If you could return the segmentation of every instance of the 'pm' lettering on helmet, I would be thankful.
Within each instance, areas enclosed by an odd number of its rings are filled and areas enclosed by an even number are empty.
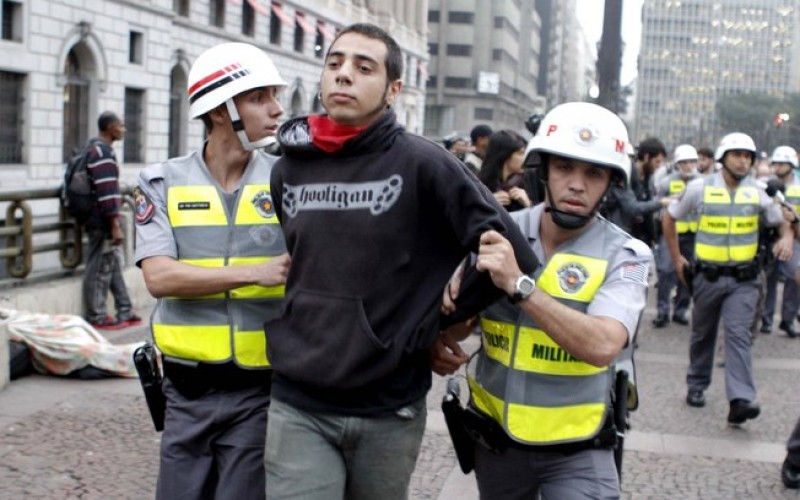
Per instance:
[[[554,124],[551,124],[548,128],[546,135],[548,136],[550,135],[557,130],[558,126]]]
[[[615,152],[620,153],[624,152],[625,150],[625,141],[619,139],[615,139]]]

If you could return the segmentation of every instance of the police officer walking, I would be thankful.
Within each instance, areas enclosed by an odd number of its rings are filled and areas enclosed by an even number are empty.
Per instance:
[[[527,149],[529,160],[537,156],[546,192],[546,202],[512,214],[541,262],[533,276],[523,274],[517,266],[511,246],[497,231],[483,233],[476,269],[489,273],[495,285],[509,295],[481,313],[482,348],[468,369],[472,408],[484,423],[480,427],[491,429],[475,448],[475,469],[481,499],[526,498],[562,499],[619,498],[619,483],[612,450],[616,437],[610,402],[615,373],[614,360],[633,339],[646,300],[648,272],[653,260],[649,247],[596,214],[611,184],[628,182],[631,166],[624,149],[629,137],[622,121],[610,111],[590,103],[566,103],[549,111]],[[433,356],[436,373],[452,373],[460,363],[450,344],[466,335],[450,330],[441,337]],[[445,293],[447,310],[453,309]]]
[[[690,182],[680,199],[670,205],[663,217],[663,231],[679,279],[686,283],[690,261],[681,253],[675,221],[681,220],[694,211],[698,213],[698,230],[695,244],[696,274],[692,282],[694,304],[690,345],[690,363],[687,374],[687,404],[694,407],[705,406],[704,391],[710,386],[718,324],[722,318],[724,331],[726,391],[730,406],[727,421],[736,425],[757,417],[760,412],[752,370],[750,329],[754,319],[759,289],[758,279],[759,265],[757,257],[759,227],[763,224],[780,227],[781,236],[772,249],[778,260],[787,260],[792,254],[792,232],[783,220],[781,209],[748,175],[756,156],[756,148],[752,139],[744,133],[732,133],[722,137],[714,158],[722,164],[722,169],[714,175]]]
[[[779,262],[769,266],[766,283],[766,295],[760,332],[765,333],[771,333],[776,302],[777,284],[781,275],[785,278],[783,282],[783,296],[779,328],[785,332],[789,338],[796,338],[798,334],[794,327],[794,320],[800,306],[800,293],[795,282],[795,266],[787,262]],[[796,223],[800,210],[800,183],[795,179],[794,171],[798,166],[797,152],[791,146],[779,146],[774,151],[770,159],[776,177],[767,182],[774,189],[781,190],[786,203],[792,207],[791,215]],[[794,252],[798,251],[796,241]]]
[[[227,42],[209,49],[199,56],[190,70],[188,88],[191,117],[202,119],[208,136],[202,150],[143,169],[136,195],[137,263],[141,266],[149,292],[159,299],[151,320],[154,341],[163,355],[164,380],[163,387],[167,402],[156,499],[265,499],[264,449],[271,374],[262,323],[279,315],[290,260],[270,196],[270,173],[275,159],[255,150],[273,142],[282,108],[275,95],[285,84],[269,56],[253,45]]]
[[[656,264],[658,273],[657,298],[657,315],[653,322],[654,328],[661,328],[667,325],[670,319],[669,315],[673,289],[677,287],[673,308],[672,321],[682,325],[688,325],[687,313],[691,300],[691,296],[685,285],[678,281],[667,245],[662,234],[656,249]],[[660,199],[667,196],[675,198],[684,191],[686,184],[696,176],[696,167],[698,159],[697,152],[694,147],[688,144],[683,144],[676,147],[673,156],[674,172],[661,180],[657,188],[657,195]],[[697,213],[690,213],[684,218],[675,222],[681,253],[688,258],[692,259],[695,235],[697,228]]]

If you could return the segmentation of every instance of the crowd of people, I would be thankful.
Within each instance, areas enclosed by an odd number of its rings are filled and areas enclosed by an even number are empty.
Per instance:
[[[320,77],[320,100],[326,112],[283,121],[279,93],[287,81],[263,50],[240,42],[209,47],[192,65],[187,86],[191,118],[203,121],[207,139],[198,151],[146,167],[135,193],[136,261],[157,304],[151,320],[154,343],[162,355],[166,406],[156,498],[405,499],[422,442],[431,377],[466,370],[471,395],[454,425],[471,437],[469,451],[482,498],[619,498],[619,472],[615,457],[628,397],[619,391],[621,367],[629,365],[650,286],[657,286],[656,329],[674,322],[691,330],[686,404],[703,408],[722,324],[729,425],[741,425],[760,415],[750,349],[756,332],[771,333],[777,283],[784,281],[780,329],[792,338],[800,300],[797,284],[798,158],[792,147],[780,146],[764,163],[751,137],[735,131],[723,137],[715,151],[681,143],[670,153],[660,140],[648,137],[634,146],[620,117],[594,103],[565,103],[536,118],[530,141],[517,132],[478,124],[468,134],[448,134],[442,146],[404,130],[392,108],[402,89],[403,55],[388,32],[371,24],[354,24],[337,33],[326,54]],[[123,293],[116,296],[118,317],[105,317],[105,302],[89,303],[92,324],[111,328],[138,321]],[[114,193],[103,213],[102,256],[121,242]],[[800,487],[800,421],[781,474],[787,487]],[[471,358],[458,343],[477,332],[482,348]],[[120,119],[105,123],[108,146],[125,132]]]

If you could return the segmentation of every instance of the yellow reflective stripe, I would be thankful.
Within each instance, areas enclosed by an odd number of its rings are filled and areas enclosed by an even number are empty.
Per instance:
[[[537,286],[554,298],[571,300],[586,303],[590,302],[603,282],[608,262],[606,260],[565,253],[557,253],[551,259],[537,281]]]
[[[697,232],[698,228],[698,223],[695,219],[694,221],[689,222],[689,230],[693,232]]]
[[[227,217],[220,198],[214,186],[192,185],[194,186],[173,186],[168,188],[168,213],[170,221],[170,225],[174,228],[188,226],[216,226],[228,224]],[[195,208],[186,208],[190,204],[195,204]],[[207,208],[201,205],[207,203]],[[184,207],[180,208],[182,203]]]
[[[676,221],[675,225],[677,233],[685,233],[689,231],[690,229],[690,224],[689,222],[681,221]]]
[[[728,247],[722,247],[706,244],[696,241],[695,248],[695,254],[697,259],[702,261],[717,262],[726,262],[730,260],[728,256]]]
[[[225,262],[223,258],[199,258],[197,259],[179,259],[180,262],[200,267],[223,267]],[[219,293],[212,294],[196,297],[189,297],[193,299],[225,299],[225,292],[221,292]],[[171,296],[172,299],[180,299],[184,297]]]
[[[800,185],[796,184],[793,184],[786,187],[786,191],[785,193],[786,197],[795,197],[800,198]]]
[[[483,340],[483,347],[488,357],[508,367],[510,364],[511,355],[510,348],[513,344],[515,333],[514,325],[481,318],[481,325]]]
[[[605,371],[607,367],[597,367],[584,362],[576,358],[564,350],[543,331],[539,329],[521,327],[520,331],[513,368],[517,370],[540,373],[551,375],[572,376],[584,376],[593,375]]]
[[[605,404],[600,402],[553,408],[527,406],[516,404],[508,404],[508,421],[507,426],[510,433],[517,438],[531,442],[554,442],[594,436],[602,424],[605,413]]]
[[[756,257],[757,251],[757,243],[752,243],[754,244],[731,246],[730,249],[730,256],[731,260],[739,262],[747,261],[751,260]]]
[[[266,337],[264,331],[259,330],[255,331],[237,331],[234,335],[234,347],[237,361],[244,366],[253,367],[265,367],[270,366],[266,353]]]
[[[243,190],[240,200],[235,219],[236,225],[248,225],[268,223],[278,224],[279,222],[277,218],[270,193],[270,184],[262,185],[246,185]],[[269,214],[269,216],[261,215],[263,214]]]
[[[703,202],[707,204],[730,204],[730,198],[728,190],[726,188],[710,186],[705,186],[703,197]]]
[[[729,234],[730,217],[726,216],[715,216],[703,215],[699,220],[699,231],[711,234],[718,234],[725,235]]]
[[[184,359],[211,362],[218,362],[225,361],[231,358],[230,328],[226,325],[221,326],[201,325],[176,325],[152,324],[154,340],[160,351],[166,355]]]
[[[468,379],[473,404],[482,412],[492,418],[502,426],[507,427],[510,434],[515,438],[532,443],[548,443],[578,439],[595,435],[602,424],[605,413],[605,406],[603,402],[551,408],[526,406],[518,404],[508,404],[508,422],[504,416],[504,401],[488,392],[473,379]]]
[[[256,285],[248,285],[241,287],[230,290],[230,298],[235,299],[277,298],[285,297],[285,285],[267,287]],[[225,260],[221,258],[203,258],[201,259],[180,259],[181,262],[202,267],[224,267]],[[239,257],[229,259],[229,264],[233,265],[256,264],[266,262],[274,257]],[[225,298],[225,293],[218,293],[192,298],[213,299]],[[181,298],[179,297],[170,297],[173,298]]]
[[[502,425],[504,424],[504,411],[503,413],[504,404],[503,400],[494,396],[477,383],[477,381],[470,377],[468,381],[470,389],[470,395],[473,403],[479,410],[493,418],[494,420]]]
[[[268,287],[257,285],[248,285],[237,288],[230,291],[231,298],[236,299],[271,298],[280,298],[285,296],[285,285],[279,285]],[[233,266],[238,265],[246,265],[263,263],[271,260],[275,257],[267,257],[260,256],[256,257],[230,257],[229,264]]]
[[[681,180],[672,180],[669,184],[669,193],[672,195],[681,193],[685,188],[685,182]]]
[[[752,216],[737,216],[731,217],[731,229],[730,234],[735,235],[748,234],[757,232],[758,228],[758,222],[759,218],[756,214]]]

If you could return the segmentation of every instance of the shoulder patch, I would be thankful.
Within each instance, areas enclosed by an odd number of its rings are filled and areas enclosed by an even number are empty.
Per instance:
[[[163,179],[164,175],[163,170],[163,163],[156,163],[147,166],[141,170],[140,174],[140,178],[148,184],[154,180]]]
[[[155,212],[155,208],[153,204],[141,188],[137,186],[133,191],[135,220],[136,224],[143,225],[151,221]]]

